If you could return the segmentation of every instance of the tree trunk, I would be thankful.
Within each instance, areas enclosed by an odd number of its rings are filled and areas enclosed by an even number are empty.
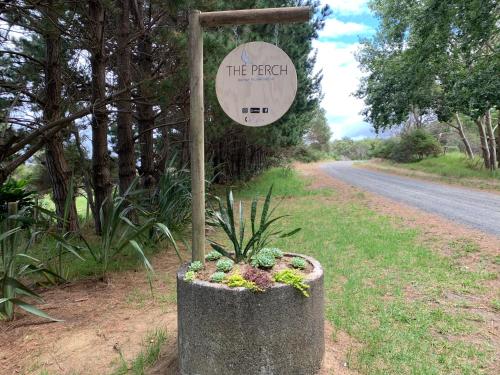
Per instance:
[[[99,214],[96,208],[93,193],[91,181],[91,174],[89,170],[85,164],[82,169],[84,188],[85,192],[87,196],[87,211],[89,207],[94,217]],[[81,144],[81,140],[78,128],[75,126],[73,130],[73,134],[75,139],[75,142],[82,164],[88,159]],[[88,219],[88,212],[85,218]]]
[[[483,155],[484,164],[487,169],[491,168],[490,167],[490,156],[488,144],[484,126],[483,120],[484,119],[480,117],[475,120],[478,129],[481,143],[481,147]]]
[[[65,158],[62,141],[62,134],[58,132],[46,142],[46,163],[53,189],[53,197],[56,208],[56,212],[59,217],[58,226],[68,231],[76,231],[78,227],[76,208],[74,196],[68,197],[69,192],[70,172],[69,167]],[[44,35],[46,51],[45,62],[45,91],[44,122],[49,123],[61,117],[60,109],[61,89],[61,53],[60,55],[61,42],[59,26],[57,23],[58,16],[54,9],[54,1],[48,1],[47,6],[44,12],[46,14],[47,30],[46,34]],[[70,200],[66,224],[61,220],[64,216],[66,200]]]
[[[154,166],[153,129],[155,122],[155,112],[154,114],[152,99],[154,95],[151,88],[152,80],[152,43],[149,31],[144,28],[144,1],[138,1],[137,6],[137,14],[140,36],[138,42],[138,53],[137,58],[139,71],[138,80],[140,83],[138,87],[139,97],[136,103],[138,127],[140,135],[139,139],[140,143],[140,153],[141,163],[140,172],[142,184],[145,188],[150,188],[155,185]],[[149,18],[151,11],[151,3],[148,8]]]
[[[485,124],[487,132],[488,138],[488,143],[490,155],[490,169],[492,170],[496,170],[497,168],[497,154],[495,137],[492,125],[491,111],[489,109],[486,113],[485,118]]]
[[[132,120],[131,97],[130,85],[131,77],[130,70],[131,54],[129,45],[130,31],[130,0],[116,0],[116,5],[119,10],[116,24],[117,36],[117,67],[118,89],[121,93],[117,97],[116,101],[117,113],[117,130],[119,186],[120,194],[124,194],[132,182],[135,176],[135,165],[134,144],[132,128]]]
[[[457,129],[460,136],[464,145],[466,153],[469,159],[473,159],[474,156],[473,151],[469,142],[464,132],[462,123],[461,121],[458,113],[456,113],[455,116],[457,124]]]
[[[497,113],[498,119],[497,117],[496,136],[496,146],[497,156],[498,166],[500,169],[500,110],[498,110]]]
[[[109,163],[108,146],[107,138],[108,134],[108,117],[105,106],[94,108],[91,121],[92,129],[92,177],[95,199],[95,207],[97,214],[94,215],[95,230],[97,234],[101,234],[101,222],[99,213],[100,209],[105,201],[110,199],[112,186]],[[93,31],[91,43],[92,91],[92,103],[104,100],[106,93],[106,71],[105,40],[104,36],[105,24],[105,9],[101,0],[89,0],[89,27]]]

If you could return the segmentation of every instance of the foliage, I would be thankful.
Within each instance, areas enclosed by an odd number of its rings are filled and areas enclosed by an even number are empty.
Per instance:
[[[33,198],[34,192],[27,189],[28,182],[25,180],[17,180],[13,178],[9,178],[6,182],[0,185],[0,221],[7,216],[7,206],[8,202],[18,202],[18,208],[22,209],[26,207],[30,208],[34,205]]]
[[[320,108],[313,111],[313,117],[309,124],[309,129],[305,137],[307,144],[316,150],[329,152],[329,144],[332,133],[327,121],[326,116],[325,109]]]
[[[309,146],[304,145],[300,145],[293,148],[292,151],[291,157],[295,160],[305,163],[309,163],[316,162],[322,160],[328,160],[334,158],[334,154],[324,151],[318,150]]]
[[[228,272],[232,269],[234,264],[233,260],[232,260],[228,258],[221,258],[223,259],[219,259],[216,264],[216,269],[219,271],[224,272]]]
[[[20,226],[15,226],[17,218],[10,216],[0,224],[2,231],[0,235],[0,253],[1,257],[0,270],[0,315],[9,320],[14,318],[14,310],[16,306],[31,314],[50,320],[58,321],[39,309],[19,298],[19,296],[25,296],[33,298],[39,301],[43,301],[40,295],[39,295],[23,283],[24,279],[34,279],[39,276],[49,282],[60,278],[58,275],[47,269],[41,261],[28,253],[35,240],[37,233],[30,233],[29,229],[24,229]]]
[[[357,160],[364,160],[368,159],[373,156],[373,153],[376,148],[381,142],[379,139],[372,139],[354,140],[346,137],[339,140],[336,140],[331,143],[331,151],[336,157],[340,159]]]
[[[268,269],[273,267],[276,263],[275,257],[274,257],[272,253],[265,251],[259,251],[256,255],[252,257],[251,263],[253,266]]]
[[[102,231],[99,246],[92,246],[82,237],[81,237],[95,262],[100,265],[102,277],[105,277],[110,261],[123,253],[125,249],[130,248],[138,255],[147,270],[152,271],[152,267],[145,255],[141,243],[147,241],[147,236],[152,228],[162,234],[173,246],[179,258],[180,258],[176,243],[169,229],[162,223],[155,222],[155,218],[148,217],[147,213],[132,203],[132,196],[138,192],[134,190],[138,180],[136,179],[121,197],[116,190],[110,201],[105,201],[99,211],[101,221]],[[129,218],[135,215],[136,224]]]
[[[298,232],[300,228],[284,233],[280,230],[274,230],[273,224],[285,216],[272,217],[275,208],[270,210],[272,190],[272,185],[269,189],[263,205],[259,220],[257,220],[258,202],[257,196],[252,200],[250,216],[251,226],[250,224],[251,231],[250,238],[245,241],[245,225],[243,204],[240,200],[238,217],[239,225],[238,229],[236,225],[233,192],[229,190],[226,197],[226,206],[223,205],[219,197],[216,198],[219,205],[219,210],[214,214],[215,218],[215,222],[211,224],[221,228],[227,236],[231,243],[234,256],[222,245],[214,241],[210,241],[211,246],[217,251],[226,256],[232,258],[237,262],[244,261],[249,261],[256,252],[261,249],[274,237],[284,238],[292,235]]]
[[[424,130],[417,128],[404,133],[398,140],[397,138],[385,140],[374,150],[373,155],[377,157],[387,158],[399,162],[410,162],[423,159],[426,157],[439,155],[442,151],[440,144],[431,134]]]
[[[217,271],[219,272],[214,272],[210,277],[210,281],[216,283],[222,283],[223,281],[226,276],[227,275],[223,272]]]
[[[291,260],[290,264],[295,268],[298,269],[305,269],[307,265],[307,264],[306,260],[300,257],[293,257]]]
[[[189,282],[191,282],[195,280],[196,278],[196,272],[192,271],[188,271],[185,273],[184,280],[184,281]]]
[[[176,161],[174,157],[166,167],[162,175],[161,175],[152,200],[152,210],[155,217],[155,221],[163,224],[172,231],[180,234],[190,222],[191,218],[191,204],[192,200],[191,189],[191,178],[189,170],[185,168],[178,169],[174,166]]]
[[[255,283],[260,289],[264,290],[270,287],[274,283],[270,276],[268,272],[252,267],[247,267],[243,275],[243,277],[247,280]]]
[[[309,285],[303,282],[304,278],[301,274],[294,270],[286,269],[275,273],[273,277],[275,281],[286,284],[292,286],[301,292],[304,296],[309,297],[309,293],[308,293],[307,289],[309,289]]]
[[[193,261],[188,267],[188,269],[189,271],[198,272],[204,268],[203,263],[200,261]]]
[[[264,291],[254,282],[246,279],[239,273],[235,273],[225,278],[225,281],[226,285],[232,288],[235,287],[241,287],[252,290],[252,291],[256,292],[260,292]]]
[[[269,250],[274,257],[277,258],[282,258],[284,255],[283,251],[282,251],[278,248],[269,248]],[[263,251],[266,249],[266,248],[262,249],[260,250]]]
[[[222,254],[214,250],[213,250],[206,254],[205,259],[208,261],[214,261],[220,259],[222,256]]]

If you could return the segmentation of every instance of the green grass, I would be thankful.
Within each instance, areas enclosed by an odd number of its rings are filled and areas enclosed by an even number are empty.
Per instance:
[[[85,218],[87,211],[87,197],[80,195],[78,195],[75,200],[77,212],[80,218],[83,219]],[[49,194],[45,194],[39,201],[39,205],[44,208],[51,211],[55,211],[55,205],[52,199]],[[91,212],[89,212],[89,218],[93,217],[92,216]]]
[[[155,364],[159,358],[162,345],[167,341],[167,332],[161,329],[158,329],[153,332],[148,334],[144,342],[144,349],[138,354],[136,358],[129,362],[126,361],[123,357],[123,353],[120,353],[121,357],[121,362],[119,366],[111,375],[124,375],[128,374],[139,375],[144,375],[147,368]]]
[[[273,197],[296,197],[309,196],[321,194],[328,194],[332,191],[320,190],[314,190],[306,189],[310,181],[299,177],[297,172],[291,168],[273,168],[256,177],[249,182],[237,187],[238,189],[240,198],[252,198],[257,195],[264,197],[267,193],[271,185],[273,185]]]
[[[430,157],[414,163],[403,163],[398,165],[411,170],[421,171],[446,177],[461,178],[472,178],[493,179],[500,180],[500,173],[491,172],[485,169],[480,159],[471,160],[467,159],[465,155],[455,152],[444,155],[441,155],[437,157]]]
[[[281,204],[278,214],[290,214],[285,220],[289,228],[302,227],[302,231],[295,236],[277,241],[275,245],[284,250],[308,254],[318,259],[325,269],[326,313],[327,319],[338,329],[346,332],[360,344],[359,348],[354,349],[349,366],[364,374],[480,374],[485,372],[485,367],[491,359],[491,347],[468,342],[464,335],[474,333],[476,329],[469,315],[454,312],[445,305],[433,302],[442,298],[445,291],[460,294],[474,294],[483,293],[482,281],[497,277],[484,271],[476,272],[459,267],[453,259],[437,254],[419,243],[419,231],[396,228],[391,219],[377,214],[362,205],[335,201],[321,194],[313,196],[305,193],[307,184],[294,173],[286,175],[277,170],[271,170],[242,190],[239,196],[248,197],[257,192],[264,191],[272,182],[278,191],[292,198]]]

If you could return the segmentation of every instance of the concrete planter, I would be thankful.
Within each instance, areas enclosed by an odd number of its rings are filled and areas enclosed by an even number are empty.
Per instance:
[[[315,375],[321,367],[324,351],[324,310],[323,271],[321,265],[314,258],[302,256],[314,266],[313,271],[307,275],[306,281],[310,286],[308,298],[289,285],[276,285],[262,293],[255,293],[243,288],[228,288],[227,286],[198,280],[190,283],[184,281],[187,264],[181,267],[177,275],[178,331],[178,349],[180,373],[184,375],[252,375],[261,374],[284,375]]]

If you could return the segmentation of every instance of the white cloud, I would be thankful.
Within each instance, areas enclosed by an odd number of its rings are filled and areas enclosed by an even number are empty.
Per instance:
[[[360,113],[363,107],[363,101],[352,96],[352,94],[358,87],[362,74],[354,57],[354,53],[359,47],[358,43],[347,44],[340,42],[323,42],[315,41],[314,46],[318,51],[316,68],[322,70],[323,74],[323,79],[322,84],[324,95],[322,106],[326,111],[330,126],[333,132],[333,139],[339,139],[345,136],[353,137],[368,136],[372,133],[370,125],[364,122]]]
[[[365,34],[373,31],[373,29],[368,26],[364,24],[352,22],[343,22],[337,19],[332,18],[326,21],[324,29],[319,32],[319,37],[329,37],[350,36],[354,35]]]
[[[343,15],[348,15],[368,13],[369,9],[367,4],[369,0],[324,0],[321,2],[323,6],[327,4],[332,8],[335,13]]]

